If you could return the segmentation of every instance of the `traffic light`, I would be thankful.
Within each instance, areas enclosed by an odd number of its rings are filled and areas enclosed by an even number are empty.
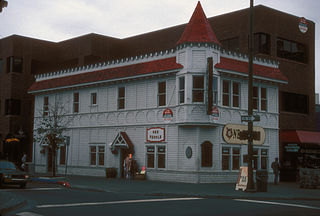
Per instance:
[[[2,12],[2,9],[5,7],[7,7],[8,3],[6,0],[0,0],[0,12]]]

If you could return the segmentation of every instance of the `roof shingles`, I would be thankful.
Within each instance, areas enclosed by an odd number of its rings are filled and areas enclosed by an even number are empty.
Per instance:
[[[73,75],[57,78],[34,82],[30,88],[29,87],[29,92],[34,92],[43,90],[47,90],[59,88],[69,87],[83,84],[87,84],[116,79],[120,79],[125,78],[162,72],[184,68],[181,64],[176,63],[176,58],[174,57],[164,59],[141,63],[125,66],[100,70]]]

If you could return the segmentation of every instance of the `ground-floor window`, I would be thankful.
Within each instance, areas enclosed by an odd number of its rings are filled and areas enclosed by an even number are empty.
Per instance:
[[[105,157],[105,146],[103,145],[90,145],[90,165],[102,166],[104,165]]]
[[[254,148],[253,151],[253,165],[254,169],[268,169],[268,149],[262,149]]]
[[[147,146],[146,149],[146,162],[147,168],[165,168],[166,166],[166,147],[164,146],[159,146],[156,145],[152,146]]]
[[[240,147],[222,147],[222,170],[238,170],[240,167],[241,150]]]

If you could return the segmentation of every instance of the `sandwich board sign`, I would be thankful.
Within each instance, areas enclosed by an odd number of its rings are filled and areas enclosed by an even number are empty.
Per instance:
[[[247,167],[241,166],[243,167],[240,167],[239,175],[237,181],[235,190],[243,189],[241,190],[245,191],[246,190],[248,182],[248,167]]]

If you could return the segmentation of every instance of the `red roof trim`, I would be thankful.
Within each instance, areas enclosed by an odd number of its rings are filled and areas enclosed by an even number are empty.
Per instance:
[[[34,82],[30,88],[29,87],[29,92],[52,89],[77,85],[84,84],[88,84],[96,82],[117,79],[132,77],[142,75],[146,75],[159,72],[163,72],[183,68],[181,64],[176,63],[176,58],[174,57],[169,58],[147,62],[113,68],[84,73],[57,78]]]
[[[199,1],[188,24],[187,25],[181,37],[177,43],[177,45],[181,44],[185,42],[212,42],[221,45],[221,44],[218,40],[209,22],[208,21],[206,16]]]
[[[241,61],[233,59],[222,57],[220,59],[220,63],[216,64],[215,68],[228,70],[243,73],[248,74],[248,62]],[[281,73],[280,69],[261,65],[254,64],[253,69],[253,71],[254,75],[278,80],[287,82],[289,80]]]

